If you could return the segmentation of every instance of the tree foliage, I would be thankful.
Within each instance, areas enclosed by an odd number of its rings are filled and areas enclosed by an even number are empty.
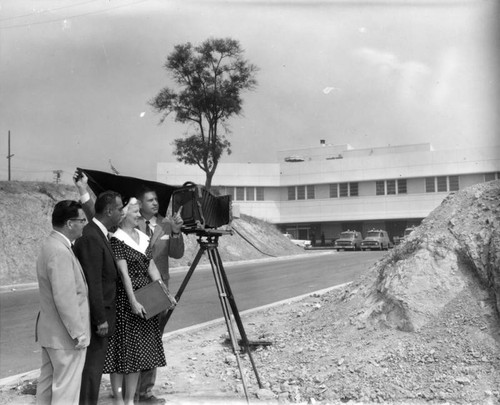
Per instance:
[[[155,111],[162,114],[160,124],[171,114],[175,114],[175,121],[188,125],[186,137],[175,139],[173,143],[177,160],[190,165],[198,165],[206,174],[206,187],[210,188],[218,163],[224,152],[231,154],[231,145],[225,136],[230,133],[227,121],[233,116],[241,115],[242,109],[241,91],[253,90],[257,83],[255,77],[258,68],[243,58],[243,51],[238,41],[229,38],[221,39],[211,39],[205,40],[200,46],[194,46],[190,43],[176,45],[173,52],[168,56],[164,68],[170,73],[178,87],[177,91],[167,87],[163,88],[150,102]]]

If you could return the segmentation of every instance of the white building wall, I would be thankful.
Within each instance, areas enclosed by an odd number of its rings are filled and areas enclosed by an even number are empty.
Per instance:
[[[279,202],[275,201],[234,201],[232,206],[237,205],[239,208],[239,212],[270,222],[275,223],[279,222],[280,215],[279,206]]]
[[[483,148],[463,150],[429,151],[418,150],[414,152],[406,151],[400,154],[390,153],[383,155],[377,154],[332,160],[323,160],[292,163],[282,162],[281,167],[281,185],[314,184],[338,182],[358,182],[385,179],[412,178],[434,176],[438,176],[497,171],[499,163],[500,147],[494,148]]]
[[[218,166],[211,184],[217,186],[259,186],[266,187],[279,185],[280,169],[280,165],[275,163],[269,164],[245,164],[223,163]],[[179,162],[173,163],[161,162],[157,164],[157,181],[171,185],[179,186],[187,181],[191,181],[198,184],[205,184],[206,174],[197,166],[189,165],[185,165]]]
[[[329,184],[320,184],[315,187],[315,197],[318,199],[322,199],[329,198],[330,191],[330,187]]]
[[[460,176],[460,188],[465,188],[479,183],[484,182],[484,174],[480,173],[482,174],[476,174],[466,175]]]
[[[373,182],[360,182],[359,185],[359,190],[358,188],[359,196],[362,197],[367,196],[376,194],[375,193],[375,183]]]
[[[264,187],[264,201],[235,201],[241,212],[276,223],[302,223],[348,221],[372,221],[382,219],[424,218],[439,205],[447,193],[425,193],[425,177],[459,175],[461,189],[484,181],[484,173],[500,172],[500,147],[460,150],[434,151],[430,144],[420,144],[357,150],[347,145],[313,148],[311,161],[306,158],[307,149],[282,152],[282,157],[297,152],[304,154],[304,161],[295,163],[286,162],[267,164],[220,164],[213,181],[213,186],[244,187]],[[195,166],[188,166],[178,163],[158,163],[158,181],[173,185],[182,185],[186,180],[200,184],[205,184],[205,173]],[[407,179],[407,194],[384,196],[376,196],[375,180]],[[329,198],[329,184],[357,181],[359,197]],[[288,186],[315,185],[315,199],[288,201]],[[332,153],[341,154],[343,159],[325,159]]]
[[[421,218],[426,217],[433,209],[437,207],[448,193],[425,193],[427,194],[415,195],[377,196],[337,198],[318,200],[283,201],[280,205],[280,217],[278,222],[286,223],[293,222],[314,222],[359,221],[379,218],[390,219]]]
[[[425,193],[425,179],[423,178],[416,178],[412,179],[407,179],[407,192],[408,194],[412,194]]]

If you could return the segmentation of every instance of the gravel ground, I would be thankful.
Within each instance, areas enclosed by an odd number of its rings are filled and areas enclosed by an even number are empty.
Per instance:
[[[247,355],[239,355],[250,403],[280,403],[325,404],[360,403],[413,404],[430,403],[469,404],[497,404],[500,397],[500,330],[497,316],[488,302],[488,294],[472,282],[462,295],[451,303],[427,326],[416,332],[404,332],[392,329],[360,328],[351,321],[356,314],[352,312],[363,298],[362,287],[368,281],[364,279],[347,287],[249,314],[242,317],[249,341],[272,344],[259,346],[251,353],[263,388],[258,387],[254,371]],[[161,370],[155,393],[173,404],[237,404],[246,402],[240,371],[228,340],[227,327],[223,322],[179,334],[172,333],[163,337],[169,365]],[[34,382],[33,375],[21,381],[2,387],[0,391],[0,402],[4,404],[35,404],[34,396],[24,394]],[[105,376],[99,405],[111,405],[109,379]]]

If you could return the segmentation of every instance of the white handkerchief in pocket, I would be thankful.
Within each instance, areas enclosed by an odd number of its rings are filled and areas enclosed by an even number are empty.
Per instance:
[[[170,239],[170,235],[166,235],[168,234],[164,235],[159,239],[162,240],[168,240]]]

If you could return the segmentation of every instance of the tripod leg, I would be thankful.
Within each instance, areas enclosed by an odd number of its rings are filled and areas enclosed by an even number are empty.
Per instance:
[[[175,294],[175,299],[178,303],[192,275],[202,256],[205,250],[203,247],[200,247],[197,254],[186,275],[176,295]],[[174,309],[175,309],[175,305],[174,307],[170,309],[167,311],[165,324],[167,324]]]
[[[235,355],[240,374],[247,403],[249,402],[246,380],[242,369],[237,347],[237,343],[228,305],[227,297],[227,293],[224,288],[224,284],[220,272],[216,256],[213,249],[209,249],[208,254],[210,261],[214,278],[219,295],[222,309],[229,335],[234,355]]]
[[[228,279],[225,271],[217,248],[215,248],[215,258],[227,296],[234,317],[241,337],[243,342],[244,347],[248,355],[254,371],[259,388],[263,388],[260,378],[257,371],[249,345],[249,341],[244,328],[234,297],[232,293]]]

